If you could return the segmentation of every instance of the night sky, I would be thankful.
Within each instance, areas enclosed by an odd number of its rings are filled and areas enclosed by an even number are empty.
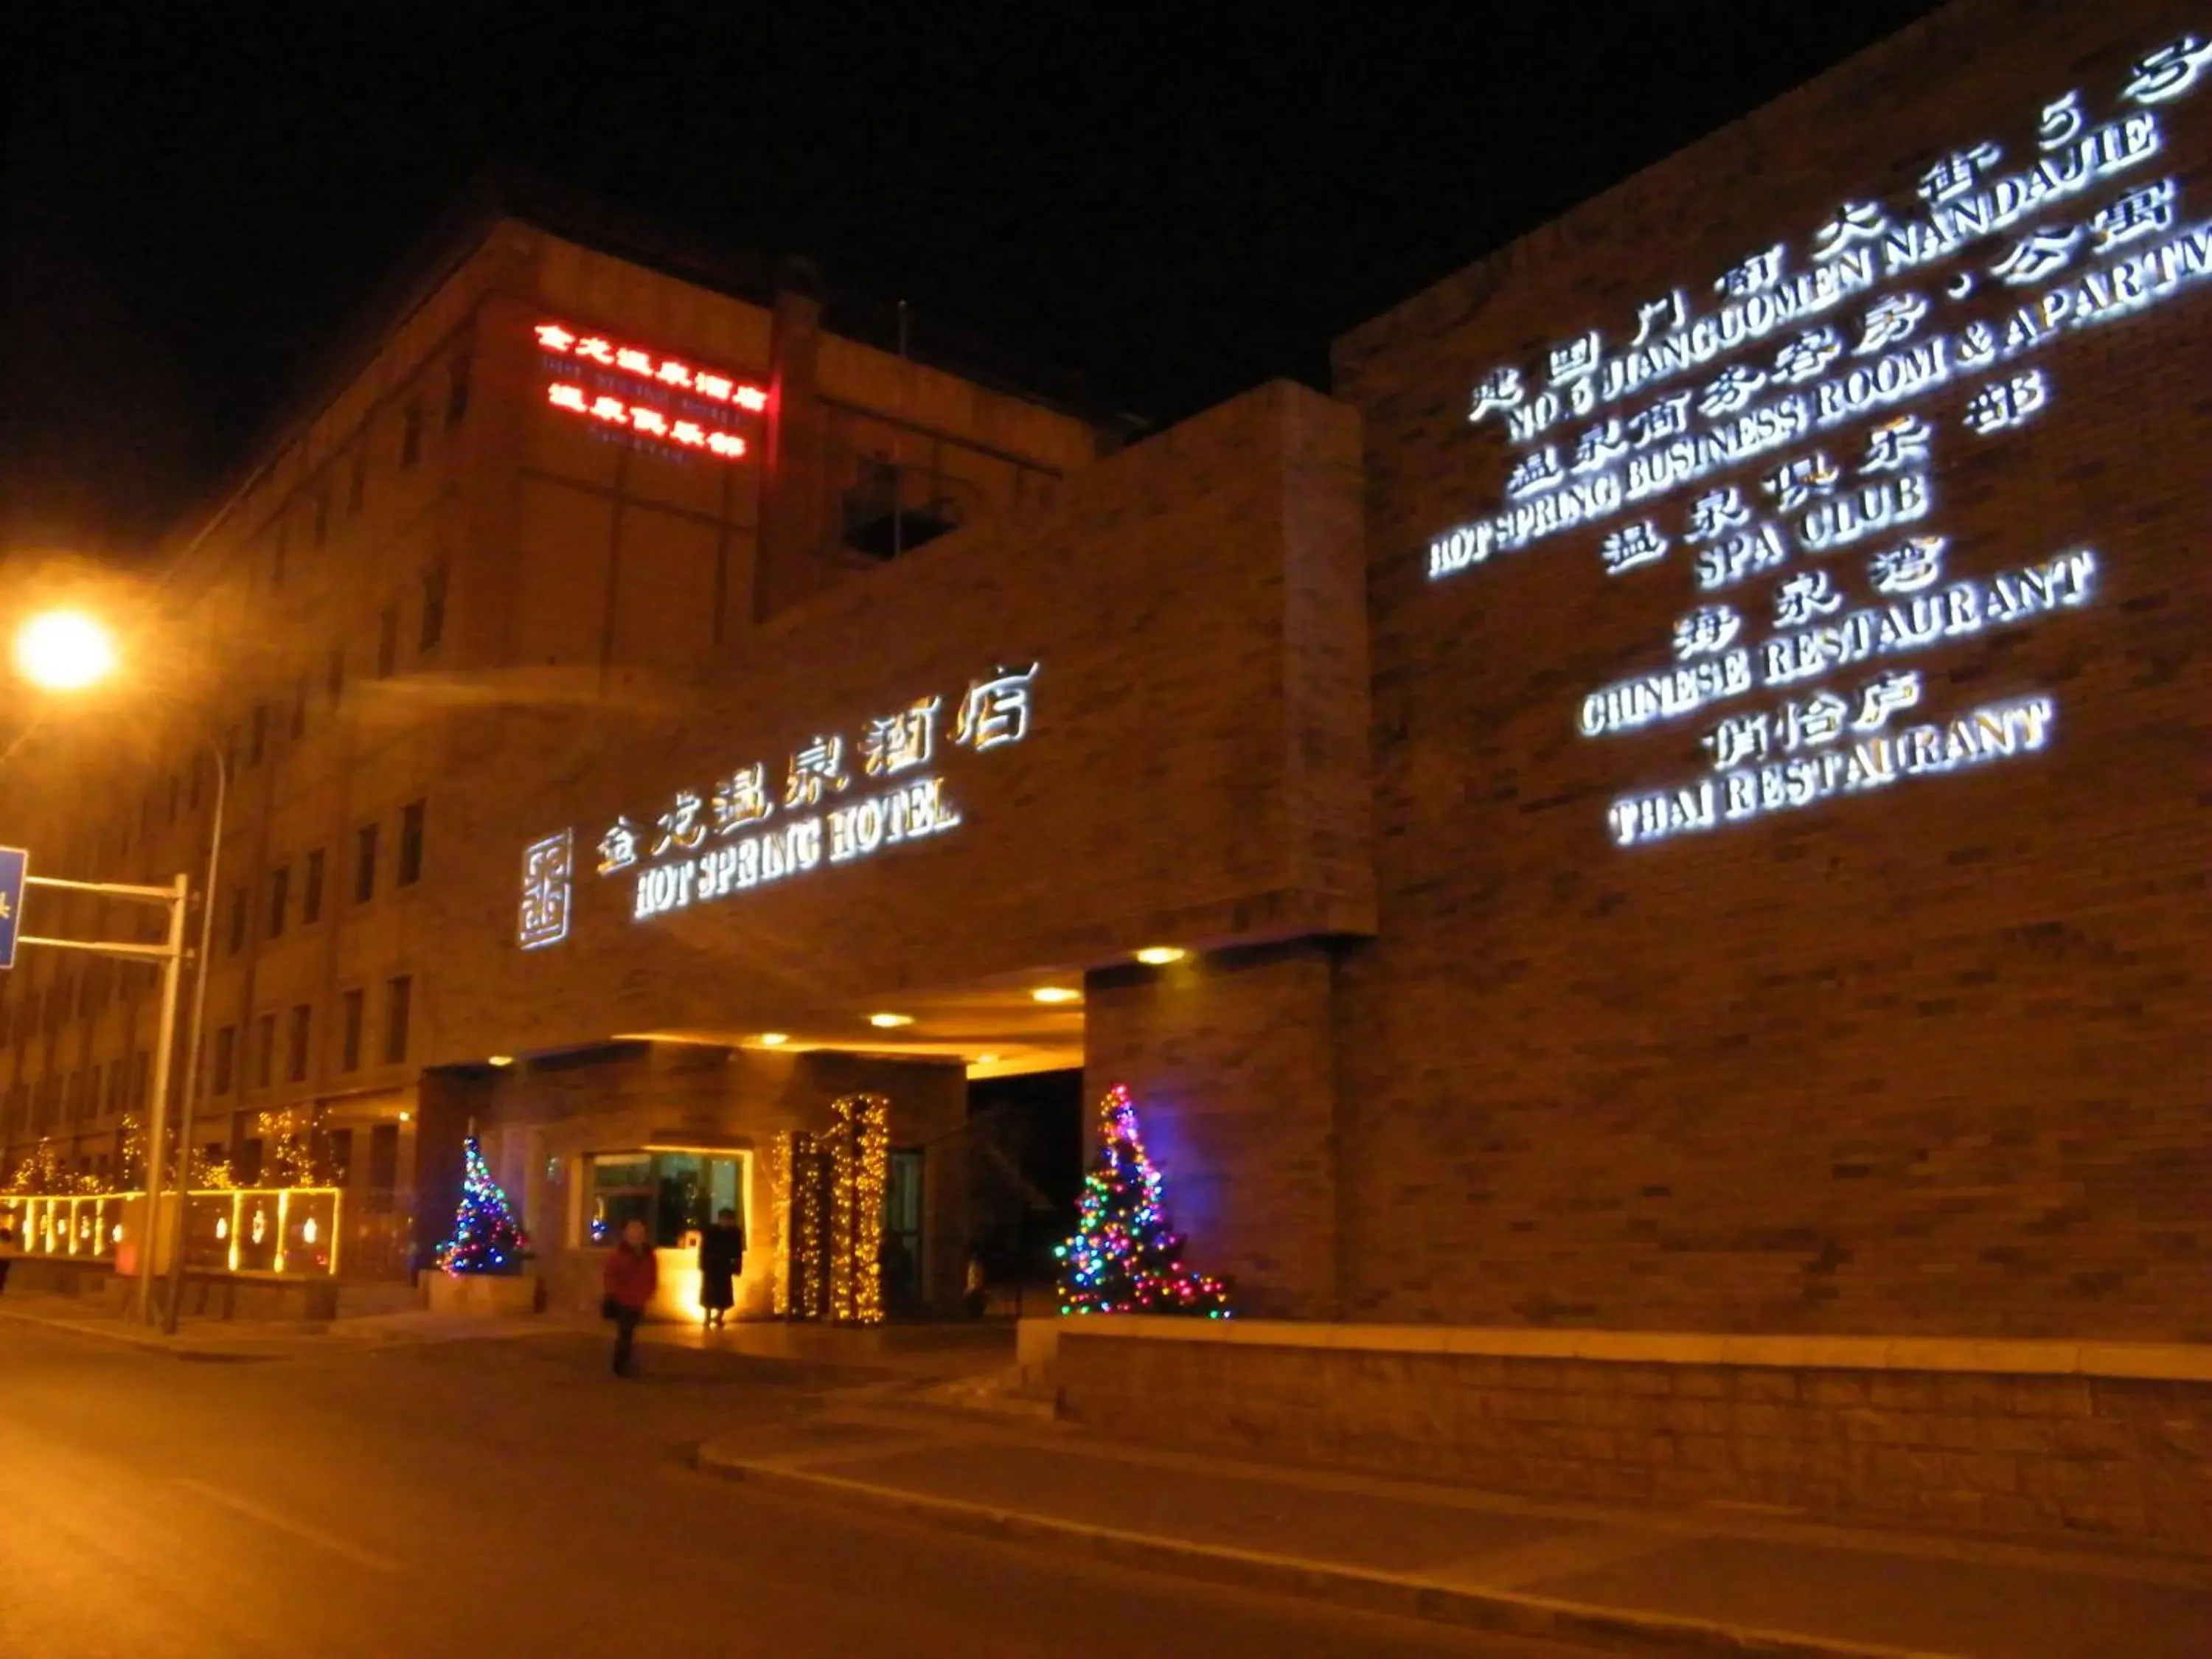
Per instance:
[[[233,463],[275,404],[476,173],[495,158],[647,209],[748,248],[815,257],[832,283],[897,300],[1104,382],[1121,404],[1165,422],[1279,374],[1324,385],[1329,338],[1931,9],[1925,0],[1768,0],[1202,8],[901,5],[252,6],[82,3],[17,16],[10,75],[0,372],[0,532],[9,546],[133,555]]]

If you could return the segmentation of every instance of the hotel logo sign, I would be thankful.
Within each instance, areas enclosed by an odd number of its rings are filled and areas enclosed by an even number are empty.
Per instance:
[[[631,883],[631,919],[641,921],[866,858],[902,843],[947,835],[964,822],[939,767],[941,727],[945,746],[986,753],[1024,741],[1030,732],[1037,664],[971,681],[955,704],[932,695],[865,723],[848,748],[845,732],[817,732],[789,754],[780,780],[761,761],[737,768],[706,788],[680,788],[649,823],[623,814],[598,838],[596,875]],[[525,950],[556,943],[568,936],[574,860],[571,831],[564,830],[525,849],[517,938]]]

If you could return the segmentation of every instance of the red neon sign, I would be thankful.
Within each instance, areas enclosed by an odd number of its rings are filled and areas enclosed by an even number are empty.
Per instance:
[[[741,436],[688,419],[672,416],[666,411],[646,405],[632,404],[608,394],[592,394],[574,383],[556,381],[548,386],[548,402],[555,407],[671,443],[734,459],[747,453],[746,441]]]
[[[662,387],[687,393],[707,401],[730,404],[741,410],[757,413],[765,410],[769,395],[763,388],[671,358],[659,358],[641,349],[617,343],[605,337],[579,333],[551,321],[538,325],[535,331],[540,346],[550,354],[572,357],[629,374]]]

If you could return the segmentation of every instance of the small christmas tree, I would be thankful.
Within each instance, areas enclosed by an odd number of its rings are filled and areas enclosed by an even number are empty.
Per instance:
[[[1102,1146],[1079,1200],[1077,1234],[1055,1251],[1062,1264],[1060,1294],[1061,1313],[1135,1313],[1227,1318],[1232,1312],[1229,1289],[1221,1280],[1190,1270],[1181,1259],[1184,1241],[1171,1230],[1163,1200],[1163,1178],[1145,1152],[1129,1089],[1116,1084],[1100,1103]]]
[[[448,1274],[514,1273],[531,1253],[529,1243],[504,1192],[492,1177],[477,1136],[472,1132],[466,1137],[463,1192],[453,1237],[437,1249],[436,1265]]]

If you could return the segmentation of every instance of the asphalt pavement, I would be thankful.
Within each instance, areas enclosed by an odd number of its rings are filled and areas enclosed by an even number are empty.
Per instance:
[[[696,1472],[692,1457],[707,1438],[797,1422],[875,1381],[866,1372],[677,1348],[647,1350],[640,1381],[610,1378],[599,1339],[574,1333],[204,1363],[24,1324],[0,1321],[0,1655],[131,1659],[555,1659],[616,1655],[1023,1656],[1451,1656],[1565,1659],[1567,1649],[1175,1579],[890,1515],[873,1516]]]

